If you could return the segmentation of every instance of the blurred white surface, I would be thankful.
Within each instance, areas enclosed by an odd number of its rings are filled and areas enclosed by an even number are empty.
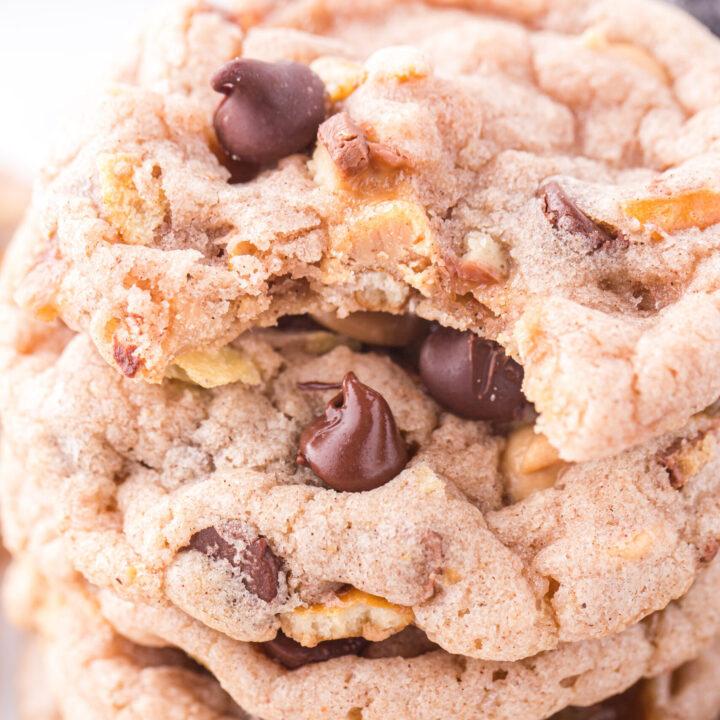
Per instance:
[[[125,0],[118,2],[107,0],[0,0],[0,85],[2,96],[0,119],[0,165],[32,178],[47,154],[51,139],[60,121],[76,103],[91,91],[105,75],[122,48],[133,35],[143,15],[158,0]]]
[[[62,0],[0,0],[0,136],[0,166],[28,179],[34,176],[48,153],[52,138],[62,120],[74,106],[100,82],[135,31],[143,15],[158,0]],[[11,720],[17,719],[14,688],[19,642],[17,634],[0,617],[0,719]]]

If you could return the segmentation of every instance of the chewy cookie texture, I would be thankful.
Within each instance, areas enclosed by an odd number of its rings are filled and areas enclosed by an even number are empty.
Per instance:
[[[16,621],[33,631],[55,704],[29,710],[69,720],[159,718],[302,720],[624,720],[713,720],[720,709],[716,680],[720,623],[720,317],[718,313],[720,42],[679,9],[647,0],[371,0],[242,0],[225,9],[190,0],[166,6],[152,19],[108,89],[70,130],[34,191],[32,206],[8,253],[0,281],[0,497],[4,538],[14,558],[5,594]]]
[[[588,463],[566,464],[532,426],[532,415],[517,390],[518,369],[492,346],[456,331],[419,329],[419,348],[379,348],[324,329],[306,318],[246,333],[222,353],[191,356],[160,385],[124,379],[99,358],[90,340],[59,325],[39,323],[6,304],[2,350],[2,504],[8,544],[16,554],[31,552],[38,567],[58,585],[86,577],[103,613],[121,633],[142,645],[176,645],[206,666],[240,705],[269,719],[288,717],[335,719],[363,707],[363,718],[433,718],[452,711],[457,717],[541,719],[569,704],[593,704],[642,677],[664,672],[696,656],[720,630],[720,609],[717,604],[718,552],[717,422],[711,408],[682,429],[621,455]],[[472,405],[477,414],[490,413],[494,420],[465,419],[432,399],[421,377],[433,377],[435,350],[461,344],[466,365],[457,382],[475,370],[498,391]],[[407,714],[407,688],[425,698]]]
[[[720,426],[712,408],[681,429],[612,458],[574,464],[563,462],[544,437],[536,434],[517,384],[518,368],[497,349],[471,335],[436,328],[423,338],[415,362],[405,349],[375,348],[318,327],[260,329],[246,333],[222,353],[183,363],[182,379],[153,385],[124,378],[103,362],[86,336],[69,334],[63,326],[39,323],[6,305],[3,318],[10,342],[0,345],[0,403],[3,415],[2,507],[8,545],[16,552],[46,544],[49,521],[61,542],[67,563],[94,584],[130,600],[168,603],[233,639],[256,642],[270,641],[279,630],[307,647],[355,636],[378,642],[412,625],[449,653],[489,660],[517,660],[568,643],[618,633],[682,595],[716,554],[720,540]],[[458,396],[439,378],[438,347],[447,357],[458,356],[453,391],[467,382],[467,394]],[[473,373],[477,384],[496,389],[470,403]],[[52,575],[56,561],[52,553],[40,566]]]
[[[21,669],[20,720],[59,720],[70,717],[80,720],[99,718],[106,720],[140,717],[150,720],[178,718],[259,720],[241,710],[203,669],[186,655],[172,648],[154,648],[133,643],[118,635],[102,616],[90,595],[80,585],[48,586],[29,562],[17,561],[11,571],[12,597],[9,607],[15,620],[35,635],[26,648]],[[720,656],[720,646],[716,641],[700,657],[654,679],[637,683],[624,693],[587,707],[570,707],[552,716],[552,720],[712,720],[720,709],[717,661]]]
[[[720,395],[715,255],[718,233],[715,120],[720,104],[720,46],[711,34],[675,8],[651,1],[544,2],[402,3],[378,1],[360,6],[349,2],[242,3],[230,14],[190,2],[150,26],[117,81],[69,134],[38,190],[9,271],[20,305],[43,317],[57,316],[91,337],[107,362],[126,375],[160,383],[172,363],[190,352],[219,349],[251,325],[272,325],[286,313],[377,311],[412,314],[497,341],[524,369],[523,391],[539,413],[538,426],[565,460],[583,460],[614,453],[681,426]]]

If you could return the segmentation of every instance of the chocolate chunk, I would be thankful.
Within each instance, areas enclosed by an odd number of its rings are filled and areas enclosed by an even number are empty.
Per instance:
[[[538,194],[544,204],[543,211],[546,217],[554,229],[582,239],[586,250],[591,253],[601,249],[607,249],[613,246],[625,248],[628,244],[623,235],[614,229],[602,227],[587,216],[580,209],[556,181],[551,180],[543,184],[540,188]]]
[[[343,379],[341,392],[328,403],[324,414],[310,423],[301,434],[299,448],[298,463],[310,466],[315,473],[330,486],[339,491],[356,492],[374,489],[394,478],[406,465],[408,458],[407,447],[397,427],[391,410],[382,395],[360,382],[353,373],[348,373]]]
[[[279,562],[270,549],[265,538],[258,538],[246,545],[240,557],[236,546],[222,537],[214,527],[209,527],[193,535],[187,548],[196,550],[215,560],[222,559],[243,572],[243,583],[248,590],[265,602],[269,602],[277,596],[278,584]]]
[[[480,338],[474,333],[439,327],[430,334],[423,344],[420,355],[420,375],[431,396],[442,405],[456,414],[469,419],[502,422],[515,419],[521,414],[527,403],[521,391],[523,376],[522,367],[506,355],[501,346],[494,342]]]
[[[115,361],[125,376],[131,378],[135,376],[139,368],[144,364],[142,359],[135,355],[137,347],[133,345],[129,346],[123,346],[114,339],[113,350],[113,356]]]
[[[312,648],[304,647],[279,631],[276,637],[272,640],[258,644],[266,655],[286,668],[292,670],[308,664],[322,662],[346,655],[358,655],[369,643],[363,638],[348,638],[336,640],[325,641]]]
[[[368,169],[370,162],[370,152],[368,144],[362,129],[354,122],[348,113],[342,112],[333,116],[320,125],[318,132],[318,139],[327,149],[334,163],[342,175],[346,177],[353,177]]]
[[[236,161],[258,165],[273,163],[286,156],[304,150],[314,141],[319,126],[325,116],[325,88],[319,77],[303,64],[291,61],[269,63],[258,60],[242,58],[231,61],[217,70],[210,81],[214,90],[227,95],[215,112],[214,125],[218,139],[227,154]]]

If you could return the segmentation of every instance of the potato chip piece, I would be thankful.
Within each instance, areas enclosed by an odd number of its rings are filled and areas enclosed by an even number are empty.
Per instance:
[[[247,385],[258,385],[261,381],[261,376],[259,370],[248,355],[234,348],[227,346],[214,353],[210,352],[192,351],[178,357],[168,369],[166,377],[192,383],[205,388],[212,388],[237,382],[241,382]]]

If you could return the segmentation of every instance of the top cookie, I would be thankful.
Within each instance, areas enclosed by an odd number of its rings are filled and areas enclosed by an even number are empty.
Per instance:
[[[157,382],[174,359],[192,350],[221,347],[252,325],[270,325],[285,314],[374,310],[412,314],[498,340],[525,369],[524,392],[540,413],[539,427],[568,460],[582,460],[619,451],[682,424],[720,395],[719,200],[720,44],[707,30],[676,9],[644,0],[482,0],[429,3],[244,0],[229,14],[198,3],[176,6],[151,24],[118,79],[71,130],[39,187],[9,263],[18,302],[43,317],[61,316],[72,328],[89,333],[105,359],[125,374]],[[301,66],[273,64],[280,59],[296,60]]]

